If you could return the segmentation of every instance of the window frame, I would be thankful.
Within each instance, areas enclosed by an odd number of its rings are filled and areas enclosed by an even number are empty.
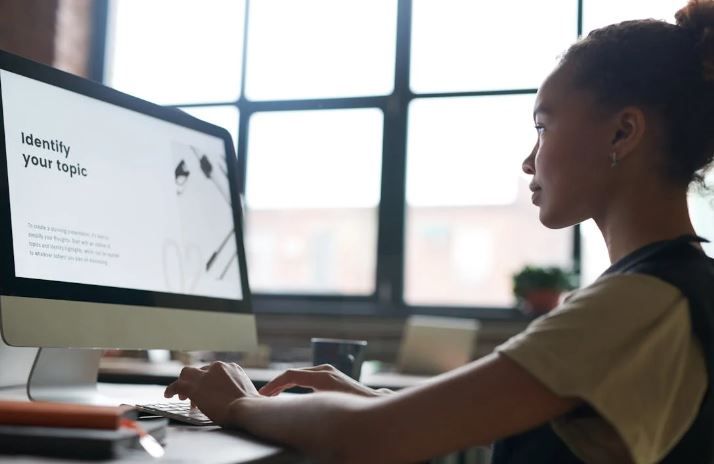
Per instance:
[[[409,87],[411,47],[412,0],[397,0],[397,17],[394,86],[392,94],[380,96],[295,100],[252,101],[245,97],[248,26],[251,0],[245,0],[240,98],[235,101],[168,105],[177,108],[234,106],[239,112],[237,149],[238,175],[237,184],[241,193],[245,194],[245,183],[250,119],[253,114],[260,112],[335,109],[376,108],[382,110],[384,116],[380,194],[378,209],[375,292],[367,297],[337,294],[277,293],[253,293],[253,309],[256,314],[280,314],[401,317],[418,314],[476,318],[486,320],[522,320],[528,317],[515,307],[432,305],[409,305],[403,299],[405,246],[407,141],[408,107],[413,100],[427,98],[464,97],[535,94],[537,88],[433,93],[413,93]],[[94,22],[89,77],[104,83],[110,0],[97,0],[94,4],[93,18]],[[572,228],[572,270],[579,281],[581,270],[581,241],[580,226],[575,224]],[[583,0],[574,0],[577,4],[577,37],[582,36],[583,20]]]

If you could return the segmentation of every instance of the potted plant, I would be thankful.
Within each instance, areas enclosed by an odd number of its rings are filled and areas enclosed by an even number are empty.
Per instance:
[[[513,290],[518,302],[519,307],[527,314],[538,315],[546,313],[557,306],[561,293],[574,288],[572,273],[555,266],[546,267],[528,266],[513,275]]]

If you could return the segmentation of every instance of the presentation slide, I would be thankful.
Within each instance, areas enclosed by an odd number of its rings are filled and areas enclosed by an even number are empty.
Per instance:
[[[223,139],[119,107],[12,73],[0,70],[15,268],[17,277],[242,300],[236,242]]]

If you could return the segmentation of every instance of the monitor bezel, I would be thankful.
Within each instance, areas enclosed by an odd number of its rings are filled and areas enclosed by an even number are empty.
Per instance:
[[[237,182],[238,176],[236,156],[230,134],[224,129],[193,117],[175,108],[164,107],[132,96],[100,84],[0,50],[0,69],[101,101],[220,138],[224,142],[229,180],[236,244],[241,282],[242,299],[228,299],[95,285],[16,277],[11,223],[4,114],[0,81],[0,197],[0,278],[0,294],[10,296],[154,307],[234,313],[252,313],[251,298],[243,237],[242,213]]]

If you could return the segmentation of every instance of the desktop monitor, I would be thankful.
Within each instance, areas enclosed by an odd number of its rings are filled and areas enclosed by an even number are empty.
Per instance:
[[[6,346],[39,347],[28,384],[31,398],[90,401],[101,351],[92,348],[248,351],[256,346],[255,320],[251,310],[233,144],[229,132],[174,109],[161,107],[78,77],[0,51],[0,334]]]

